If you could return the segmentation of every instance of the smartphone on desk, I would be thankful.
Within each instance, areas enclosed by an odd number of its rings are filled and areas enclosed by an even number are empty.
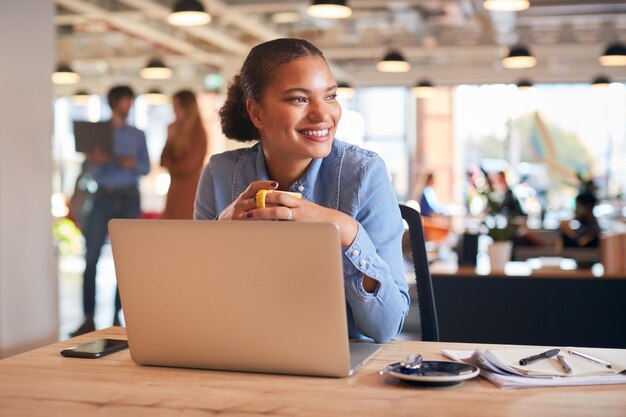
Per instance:
[[[93,341],[81,344],[72,348],[65,349],[61,351],[61,355],[68,357],[91,358],[99,358],[106,355],[128,348],[128,340],[112,339],[98,339]]]

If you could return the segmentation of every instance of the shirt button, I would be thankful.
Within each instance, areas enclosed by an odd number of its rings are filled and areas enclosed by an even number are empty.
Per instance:
[[[304,187],[303,185],[299,185],[297,188],[299,192],[303,192],[304,191]]]
[[[355,250],[352,251],[352,255],[353,257],[357,257],[360,253],[360,251],[355,249]]]
[[[359,263],[360,266],[363,267],[365,266],[367,262],[365,261],[367,260],[362,259]]]

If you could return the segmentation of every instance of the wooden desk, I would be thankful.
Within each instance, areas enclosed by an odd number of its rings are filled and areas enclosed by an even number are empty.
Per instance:
[[[408,385],[393,379],[379,376],[377,372],[383,366],[416,351],[422,353],[426,359],[440,359],[441,348],[473,348],[478,345],[422,342],[394,342],[385,346],[379,354],[353,377],[339,379],[225,372],[139,366],[131,361],[128,350],[95,360],[62,357],[59,353],[61,349],[100,337],[124,338],[123,328],[111,328],[45,347],[0,361],[0,416],[83,416],[87,415],[110,416],[279,416],[424,416],[435,415],[458,416],[566,416],[624,416],[626,408],[626,385],[503,390],[478,377],[452,387],[422,387]]]

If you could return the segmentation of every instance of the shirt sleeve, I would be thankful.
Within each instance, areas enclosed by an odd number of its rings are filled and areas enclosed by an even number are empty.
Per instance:
[[[215,197],[213,175],[213,158],[207,164],[204,169],[198,184],[194,206],[194,220],[214,220],[219,213],[216,213]]]
[[[135,172],[139,176],[148,174],[150,170],[150,166],[149,155],[145,134],[142,130],[138,130],[138,134],[140,137],[136,158]]]
[[[346,297],[351,309],[357,329],[364,335],[373,339],[377,342],[387,342],[400,332],[409,307],[408,285],[404,273],[401,242],[404,228],[396,196],[382,159],[376,157],[367,160],[361,171],[359,188],[357,192],[357,210],[356,219],[359,224],[357,235],[353,243],[344,251],[343,262],[345,281]],[[363,278],[364,274],[379,282],[373,293],[367,293],[363,287]]]

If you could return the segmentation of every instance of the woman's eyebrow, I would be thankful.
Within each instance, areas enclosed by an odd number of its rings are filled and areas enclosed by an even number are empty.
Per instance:
[[[312,91],[303,87],[294,87],[286,90],[281,94],[288,94],[297,93],[308,94]],[[325,92],[327,92],[337,89],[337,84],[330,86],[325,89]]]

